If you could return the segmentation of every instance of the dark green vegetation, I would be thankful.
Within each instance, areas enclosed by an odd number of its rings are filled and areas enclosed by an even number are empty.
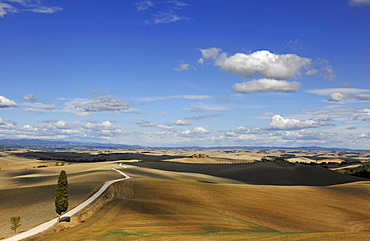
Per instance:
[[[66,173],[63,169],[60,173],[58,180],[58,183],[56,188],[55,201],[55,208],[56,212],[59,216],[59,220],[60,219],[60,215],[68,209],[69,200],[68,193],[68,182]]]
[[[337,171],[341,173],[350,175],[358,177],[366,178],[370,179],[370,165],[364,165],[357,167],[353,168],[349,168],[338,170]]]
[[[138,153],[115,153],[92,155],[94,154],[79,152],[65,152],[31,151],[33,152],[17,153],[11,153],[14,155],[26,158],[42,160],[53,160],[65,162],[100,162],[122,160],[126,160],[137,159],[151,161],[155,161],[186,157],[184,156],[180,156],[162,155],[160,156],[156,155],[152,155],[146,152]]]
[[[21,217],[19,216],[15,216],[17,217],[11,217],[10,220],[11,226],[11,230],[14,230],[15,233],[17,233],[17,229],[22,225],[21,222]]]

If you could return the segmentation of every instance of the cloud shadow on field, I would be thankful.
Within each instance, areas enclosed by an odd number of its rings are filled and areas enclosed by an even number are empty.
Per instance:
[[[367,180],[365,179],[341,174],[321,167],[296,164],[292,167],[280,166],[274,163],[257,162],[253,163],[231,164],[199,164],[183,163],[164,161],[166,162],[142,162],[130,163],[130,165],[146,168],[175,172],[196,173],[231,179],[243,182],[247,184],[260,185],[300,186],[327,186]]]

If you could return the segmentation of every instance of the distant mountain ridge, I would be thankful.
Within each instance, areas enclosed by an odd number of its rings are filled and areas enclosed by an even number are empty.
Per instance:
[[[100,148],[101,149],[141,149],[145,147],[137,145],[113,144],[99,143],[77,142],[59,141],[55,141],[36,139],[0,139],[0,147],[7,148],[28,148],[51,149],[59,149],[63,150],[68,149],[96,149]]]
[[[56,150],[58,149],[62,150],[71,149],[149,149],[147,148],[154,149],[226,149],[243,149],[248,150],[259,149],[263,150],[276,149],[282,149],[286,150],[293,149],[297,149],[311,151],[318,151],[322,150],[329,151],[341,151],[348,152],[352,151],[365,152],[370,150],[363,150],[343,148],[317,147],[319,146],[301,147],[286,147],[252,146],[224,146],[206,147],[194,146],[172,147],[146,147],[138,145],[115,144],[107,143],[81,142],[58,141],[54,141],[38,139],[0,139],[0,148],[32,148]]]

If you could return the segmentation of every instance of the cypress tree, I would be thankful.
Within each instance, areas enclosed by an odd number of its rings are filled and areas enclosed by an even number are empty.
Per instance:
[[[58,183],[56,188],[55,203],[55,208],[56,212],[59,216],[59,223],[61,214],[67,210],[68,208],[69,199],[68,194],[68,186],[67,175],[65,171],[63,169],[60,173],[58,180]]]

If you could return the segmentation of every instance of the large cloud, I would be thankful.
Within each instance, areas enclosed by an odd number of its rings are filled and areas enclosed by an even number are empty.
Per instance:
[[[74,113],[78,115],[87,115],[92,112],[123,112],[128,110],[130,105],[130,103],[126,102],[123,100],[119,98],[115,98],[111,96],[104,96],[102,97],[96,98],[92,100],[75,100],[65,103],[65,106],[64,111]]]
[[[300,83],[295,81],[291,82],[286,81],[282,80],[268,79],[260,79],[258,80],[254,80],[241,83],[236,83],[233,87],[233,91],[242,93],[261,92],[275,91],[288,92],[295,92],[299,89],[301,85]]]
[[[266,129],[279,130],[295,130],[307,128],[316,128],[323,124],[321,124],[312,120],[301,121],[297,119],[293,119],[285,118],[279,115],[274,115],[271,120],[270,124],[269,125]]]
[[[0,127],[0,136],[4,138],[30,138],[53,139],[80,140],[108,140],[119,135],[123,132],[121,128],[117,126],[113,125],[111,121],[98,122],[92,121],[83,122],[75,121],[70,122],[62,120],[53,120],[37,125],[27,124],[19,127],[13,124],[7,123],[3,123]]]
[[[282,134],[284,140],[326,140],[333,137],[337,135],[336,133],[331,133],[327,132],[317,131],[299,130],[301,131],[287,131]]]
[[[14,107],[18,107],[17,103],[12,100],[5,98],[7,97],[1,96],[0,97],[0,108]]]
[[[304,67],[308,67],[311,63],[311,59],[307,58],[304,58],[294,54],[284,54],[280,55],[272,53],[266,50],[257,51],[250,54],[240,53],[236,53],[235,55],[228,57],[226,53],[220,53],[222,50],[215,48],[208,49],[201,49],[202,56],[206,60],[213,60],[215,65],[220,67],[223,71],[231,71],[232,74],[245,77],[252,77],[253,74],[258,74],[266,78],[285,80],[295,77],[300,74],[300,70]]]

